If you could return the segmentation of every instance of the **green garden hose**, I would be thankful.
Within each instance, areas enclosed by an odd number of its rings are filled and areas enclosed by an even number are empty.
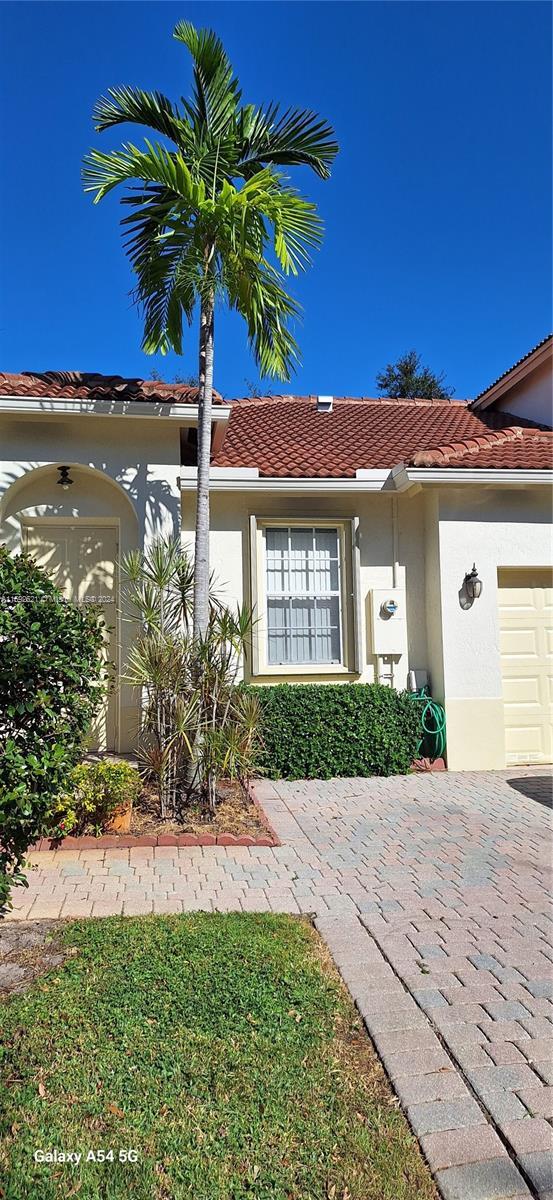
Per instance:
[[[417,753],[419,757],[425,757],[433,761],[444,756],[446,745],[446,726],[445,711],[442,705],[432,699],[428,692],[428,688],[424,687],[410,694],[411,699],[422,705],[420,719],[422,734]]]

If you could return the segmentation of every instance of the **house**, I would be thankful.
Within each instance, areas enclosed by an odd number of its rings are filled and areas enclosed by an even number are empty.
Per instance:
[[[472,402],[273,395],[227,403],[217,395],[212,413],[211,556],[220,591],[230,603],[253,602],[259,620],[244,675],[263,685],[282,681],[381,681],[399,688],[428,680],[434,697],[446,704],[449,768],[474,770],[553,761],[551,668],[553,599],[551,523],[553,341],[546,338]],[[121,672],[131,628],[120,613],[118,561],[123,554],[161,534],[178,533],[191,545],[194,526],[197,392],[191,387],[70,372],[0,374],[0,539],[15,551],[25,548],[53,572],[68,596],[102,603],[111,630],[109,654]],[[137,696],[121,681],[107,702],[96,731],[99,746],[116,752],[133,748],[137,724]]]

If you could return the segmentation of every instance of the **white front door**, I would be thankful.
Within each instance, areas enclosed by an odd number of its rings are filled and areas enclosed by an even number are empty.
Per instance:
[[[507,765],[550,763],[553,757],[553,571],[546,569],[510,570],[499,570],[498,584],[501,668],[502,672]]]
[[[117,748],[117,714],[118,702],[115,671],[118,661],[117,616],[117,529],[110,526],[96,526],[78,522],[70,524],[38,521],[25,526],[24,547],[41,567],[45,568],[65,596],[79,604],[97,604],[103,614],[106,627],[104,649],[104,659],[107,669],[106,680],[111,685],[110,691],[95,720],[90,739],[90,748],[114,752]]]

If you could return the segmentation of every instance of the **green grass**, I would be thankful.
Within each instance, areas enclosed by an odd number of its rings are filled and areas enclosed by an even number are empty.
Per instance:
[[[81,1200],[388,1200],[431,1200],[436,1194],[414,1141],[391,1096],[353,1008],[327,962],[319,940],[307,923],[289,917],[197,914],[180,917],[120,918],[75,922],[65,928],[61,938],[78,953],[0,1008],[5,1078],[1,1123],[0,1175],[7,1200],[46,1200],[76,1196]],[[83,1151],[83,1160],[78,1166],[34,1164],[34,1150]],[[136,1164],[83,1162],[89,1149],[138,1150]]]

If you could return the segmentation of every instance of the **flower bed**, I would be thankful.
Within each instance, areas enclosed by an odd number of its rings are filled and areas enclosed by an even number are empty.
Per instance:
[[[175,822],[171,823],[169,831],[163,832],[167,827],[167,822],[158,821],[156,830],[152,821],[150,832],[133,832],[131,824],[131,831],[125,834],[101,833],[97,836],[91,834],[69,835],[63,838],[44,838],[34,844],[31,851],[68,850],[91,848],[122,848],[166,846],[271,846],[280,845],[280,840],[270,824],[256,796],[254,786],[246,785],[247,799],[254,810],[250,824],[252,832],[230,831],[215,828],[211,832],[206,821],[201,829],[188,829],[178,832]]]

